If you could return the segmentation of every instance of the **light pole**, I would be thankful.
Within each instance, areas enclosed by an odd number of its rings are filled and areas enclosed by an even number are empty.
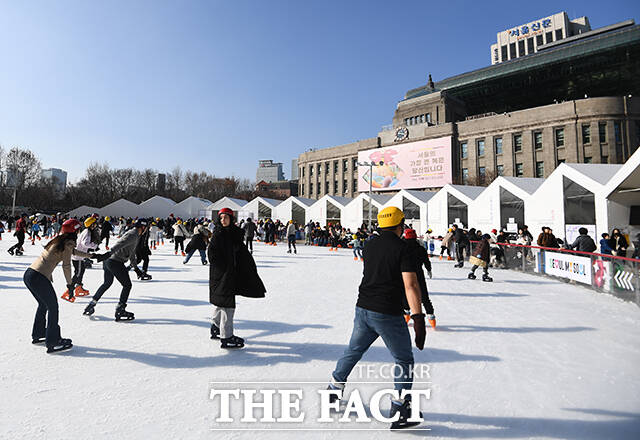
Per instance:
[[[372,161],[370,162],[357,162],[357,166],[364,166],[369,167],[369,199],[368,220],[368,224],[369,230],[371,230],[372,220],[372,179],[373,181],[372,168],[375,166],[381,166],[385,163],[383,161],[377,162]]]

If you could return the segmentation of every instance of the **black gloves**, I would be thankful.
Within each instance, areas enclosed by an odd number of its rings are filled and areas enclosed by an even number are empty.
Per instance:
[[[102,254],[95,254],[95,259],[96,257],[97,262],[101,262],[107,259],[111,256],[111,252],[106,252]]]
[[[425,314],[422,313],[418,314],[410,315],[414,323],[415,339],[416,346],[419,350],[423,350],[426,338]]]

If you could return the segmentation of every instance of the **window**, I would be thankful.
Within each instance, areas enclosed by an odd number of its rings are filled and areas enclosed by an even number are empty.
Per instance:
[[[544,163],[543,161],[539,161],[537,162],[536,163],[536,177],[540,178],[544,177]]]
[[[428,113],[426,115],[426,121],[429,123],[431,123],[431,115],[432,114]]]
[[[525,42],[524,40],[520,40],[519,42],[518,40],[518,56],[524,56],[525,54]]]
[[[334,191],[333,189],[334,194],[337,194],[338,192],[338,180],[334,180]]]
[[[425,121],[425,115],[423,114],[421,115],[420,116],[420,123],[424,123]]]
[[[508,60],[507,45],[502,45],[501,48],[501,59],[503,62]]]
[[[527,39],[527,53],[530,54],[534,53],[534,41],[533,37],[531,37]]]
[[[309,167],[310,172],[309,170],[309,175],[312,176],[314,175],[314,167],[315,166],[311,165]]]
[[[484,183],[486,178],[486,168],[484,167],[479,167],[479,172],[478,179],[480,183]]]
[[[599,132],[599,142],[602,143],[606,143],[607,141],[606,128],[606,122],[601,122],[598,124]]]
[[[537,150],[542,150],[543,146],[542,132],[541,131],[537,131],[533,133],[534,147]]]
[[[353,158],[352,161],[352,167],[354,171],[357,170],[357,158]]]
[[[510,59],[515,59],[516,57],[516,47],[515,43],[510,43],[509,45],[509,49]]]
[[[547,44],[552,42],[553,40],[553,33],[551,32],[547,32],[545,35]]]
[[[498,176],[503,176],[504,174],[504,165],[497,165],[496,171]]]
[[[301,167],[300,169],[300,173],[301,177],[303,177],[304,179],[305,175],[305,168],[307,167]]]
[[[558,159],[557,161],[558,165],[565,163],[566,160],[564,159]]]
[[[590,138],[590,125],[582,125],[582,138],[583,144],[590,144],[591,139]]]
[[[301,184],[300,189],[301,194],[304,194],[304,184]]]
[[[543,39],[543,35],[541,34],[536,36],[536,45],[539,46],[543,45],[544,43]]]
[[[615,121],[614,124],[614,131],[616,145],[622,142],[621,133],[621,125],[620,121]]]
[[[563,148],[564,146],[564,129],[562,128],[559,128],[555,129],[555,144],[556,148]]]
[[[343,192],[346,193],[349,191],[348,188],[348,183],[347,179],[344,179],[343,182]]]
[[[354,193],[357,192],[358,185],[357,180],[358,179],[353,179],[352,186],[352,190]]]
[[[584,163],[592,163],[592,158],[590,157],[585,157],[584,159]]]
[[[343,172],[347,172],[348,170],[348,161],[347,159],[343,159]]]
[[[327,162],[325,164],[325,173],[328,175],[330,172],[330,164],[331,163]]]
[[[495,154],[498,155],[502,154],[503,152],[503,146],[502,137],[498,137],[494,139],[495,149]]]
[[[405,118],[404,123],[406,124],[404,125],[409,125],[409,118]]]
[[[556,41],[561,40],[563,37],[563,33],[562,29],[558,29],[555,31],[555,35]]]
[[[334,175],[335,174],[339,173],[338,172],[338,162],[337,160],[333,162]]]
[[[318,163],[317,166],[317,171],[318,177],[321,173],[322,168],[320,163]]]
[[[314,187],[313,189],[313,183],[311,183],[310,182],[309,187],[310,196],[313,196],[314,192],[313,194]]]
[[[520,134],[514,134],[513,138],[514,150],[515,152],[519,152],[522,151],[522,135]]]
[[[480,157],[484,156],[485,152],[485,141],[483,140],[478,140],[477,143],[477,156]]]
[[[461,157],[462,159],[466,159],[468,156],[468,146],[466,140],[465,142],[461,142],[460,146],[461,152]]]
[[[328,194],[330,190],[330,185],[328,181],[326,182],[325,183],[325,194]]]
[[[467,168],[463,168],[462,171],[462,182],[463,184],[467,184],[468,183],[469,175],[468,170]]]
[[[522,177],[523,175],[523,164],[521,163],[516,163],[515,172],[515,176],[518,177]]]

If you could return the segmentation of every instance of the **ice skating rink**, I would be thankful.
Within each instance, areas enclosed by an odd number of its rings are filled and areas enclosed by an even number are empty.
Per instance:
[[[92,319],[81,314],[90,297],[80,298],[74,304],[59,300],[62,337],[72,338],[75,346],[71,351],[47,356],[44,346],[32,346],[30,333],[36,302],[22,282],[23,272],[42,249],[42,243],[25,243],[26,255],[12,258],[6,251],[15,239],[6,233],[0,244],[0,288],[2,315],[0,322],[0,433],[2,439],[98,439],[131,438],[176,439],[241,438],[367,438],[411,437],[481,439],[547,438],[554,439],[637,439],[640,435],[640,307],[581,287],[549,279],[508,271],[492,270],[493,283],[466,280],[467,270],[453,268],[453,262],[433,261],[434,279],[428,282],[438,321],[438,331],[429,330],[424,352],[414,351],[416,364],[430,373],[418,379],[419,387],[431,389],[431,398],[422,406],[426,421],[418,430],[390,434],[384,423],[320,423],[316,389],[325,387],[337,360],[349,339],[361,269],[349,250],[330,252],[325,248],[298,246],[298,255],[287,255],[285,246],[256,245],[254,255],[268,291],[266,300],[239,298],[236,314],[236,334],[247,339],[243,350],[226,351],[208,337],[212,307],[208,301],[208,266],[202,266],[197,255],[185,267],[168,243],[153,253],[149,272],[153,281],[134,281],[128,309],[136,315],[136,321],[117,323],[112,320],[120,288],[116,281],[100,302]],[[220,401],[208,399],[211,388],[304,389],[301,408],[306,414],[304,423],[287,425],[268,423],[216,423]],[[371,370],[351,380],[374,383],[347,385],[347,393],[356,388],[365,396],[392,383],[385,375],[393,360],[379,340],[361,362]],[[102,281],[101,263],[85,274],[85,286],[93,293]],[[66,287],[60,266],[53,272],[59,297]],[[243,409],[234,405],[231,412],[238,419]],[[241,382],[275,382],[270,384],[245,384]]]

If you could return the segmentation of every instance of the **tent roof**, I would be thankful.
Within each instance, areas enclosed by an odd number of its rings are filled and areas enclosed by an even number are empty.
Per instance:
[[[291,196],[291,199],[295,201],[308,207],[315,203],[317,201],[314,199],[305,198],[301,197]]]
[[[278,200],[269,198],[261,197],[257,197],[253,200],[259,199],[267,203],[268,203],[274,207],[282,203],[282,200]]]
[[[201,205],[205,205],[207,206],[211,204],[212,204],[212,202],[206,199],[200,198],[194,196],[190,196],[188,197],[182,201],[176,204],[177,207],[191,203],[196,202],[200,203]]]
[[[466,196],[473,200],[477,198],[487,187],[474,186],[466,185],[448,185],[461,193]]]
[[[614,164],[594,164],[572,163],[564,163],[564,165],[573,169],[599,183],[602,185],[606,185],[609,181],[620,169],[624,165]]]
[[[243,206],[247,204],[248,202],[245,200],[236,198],[226,197],[226,196],[222,198],[225,199],[226,199],[240,206]]]
[[[501,178],[511,183],[529,194],[533,194],[542,184],[545,179],[541,178],[512,177],[501,176]]]
[[[345,197],[329,195],[325,195],[326,198],[333,200],[333,201],[338,203],[344,207],[345,206],[350,203],[353,199]]]
[[[423,202],[428,202],[436,193],[435,191],[431,191],[409,190],[403,190],[399,193],[405,192],[418,199]]]
[[[140,203],[140,206],[146,205],[157,201],[158,202],[162,202],[168,205],[174,205],[177,203],[176,202],[168,198],[157,195],[154,196]]]
[[[123,198],[121,198],[103,207],[102,209],[121,207],[136,207],[140,206],[130,201]]]
[[[371,194],[371,199],[381,205],[383,205],[389,201],[389,200],[393,197],[389,195],[375,194]],[[368,196],[368,193],[364,195]]]

